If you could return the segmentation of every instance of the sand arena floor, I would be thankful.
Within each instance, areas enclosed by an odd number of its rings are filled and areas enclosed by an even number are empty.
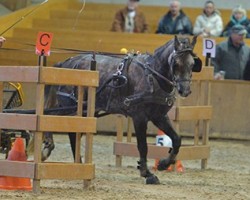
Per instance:
[[[82,189],[83,181],[45,180],[41,180],[41,194],[36,195],[31,192],[13,191],[0,191],[0,199],[6,200],[21,199],[29,200],[33,199],[46,200],[50,199],[53,200],[62,199],[66,200],[77,199],[100,200],[130,200],[134,199],[139,200],[149,199],[156,200],[170,199],[191,200],[195,199],[200,200],[250,200],[250,141],[214,140],[210,141],[211,147],[211,157],[208,162],[208,167],[205,171],[200,169],[200,161],[183,161],[185,168],[185,173],[169,172],[155,172],[162,184],[158,185],[145,185],[145,179],[139,176],[139,172],[136,168],[138,158],[123,157],[123,165],[120,169],[115,167],[115,157],[113,154],[113,143],[115,140],[115,136],[100,136],[98,135],[94,137],[94,151],[93,160],[96,166],[96,177],[93,181],[90,189]],[[57,135],[55,137],[56,147],[48,161],[73,161],[67,136]],[[154,166],[154,160],[149,160],[149,167]],[[149,142],[154,142],[155,138],[148,138]],[[190,142],[187,138],[183,142]],[[0,157],[3,158],[3,153]]]

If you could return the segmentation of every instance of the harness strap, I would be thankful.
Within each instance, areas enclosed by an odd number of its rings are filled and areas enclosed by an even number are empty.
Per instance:
[[[98,94],[105,88],[108,86],[109,87],[116,89],[124,87],[127,83],[128,82],[127,77],[122,74],[125,68],[128,69],[133,60],[134,55],[130,54],[125,57],[124,58],[118,66],[117,68],[117,72],[116,73],[112,75],[112,77],[108,79],[102,87],[98,90]],[[114,91],[115,90],[110,90],[110,92],[107,103],[106,108],[106,110],[108,110],[111,102],[112,95]],[[108,84],[113,80],[112,85]]]
[[[152,75],[153,92],[149,91],[147,91],[143,93],[132,95],[128,97],[125,98],[124,102],[123,102],[125,106],[132,106],[143,102],[144,103],[156,103],[156,104],[172,106],[173,105],[176,98],[175,95],[176,90],[175,87],[171,93],[168,93],[163,90],[162,90],[154,76]]]
[[[146,65],[137,60],[133,60],[133,62],[135,62],[145,70],[149,70],[150,71],[154,74],[162,79],[170,85],[173,86],[175,86],[175,83],[174,83],[165,77],[155,70],[153,68],[149,67],[149,63],[146,63]]]

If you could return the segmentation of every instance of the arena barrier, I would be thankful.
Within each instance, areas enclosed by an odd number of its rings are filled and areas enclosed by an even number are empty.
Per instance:
[[[191,94],[189,98],[196,98],[196,105],[187,105],[185,101],[178,98],[174,106],[168,114],[171,120],[173,120],[177,133],[180,133],[180,128],[181,122],[186,121],[194,121],[194,129],[193,144],[182,144],[180,151],[177,157],[178,160],[201,160],[201,168],[205,169],[207,165],[207,160],[210,156],[209,135],[209,124],[212,117],[212,107],[210,103],[211,97],[210,98],[211,86],[211,80],[213,80],[213,67],[204,67],[200,73],[194,73],[192,78],[193,82],[193,92],[195,89],[195,96]],[[116,166],[119,167],[122,165],[122,156],[139,157],[139,153],[137,149],[137,144],[132,141],[132,121],[129,117],[127,120],[127,136],[126,141],[123,141],[123,128],[124,118],[118,115],[117,120],[117,138],[115,143],[114,141],[114,155],[116,155]],[[168,156],[169,148],[161,146],[157,146],[154,144],[148,144],[148,159],[158,159],[163,158]],[[182,105],[185,103],[186,105]]]
[[[3,82],[7,82],[36,83],[36,110],[35,114],[0,113],[0,129],[28,130],[34,132],[35,147],[34,148],[34,161],[28,162],[11,161],[5,160],[0,160],[0,175],[5,176],[20,177],[33,179],[33,192],[38,193],[40,192],[40,181],[43,179],[55,179],[78,180],[84,180],[84,186],[86,187],[90,186],[92,180],[95,176],[95,167],[92,161],[93,135],[96,131],[96,118],[94,117],[95,105],[95,96],[96,88],[99,83],[99,74],[95,71],[89,71],[65,69],[51,67],[33,66],[0,66],[0,92],[3,94]],[[58,132],[63,133],[74,132],[77,134],[76,151],[76,158],[73,163],[65,162],[41,162],[41,150],[43,139],[43,132]],[[44,115],[44,95],[45,85],[73,85],[78,87],[78,97],[77,116],[66,116]],[[82,117],[82,110],[83,94],[86,87],[88,90],[87,117]],[[81,154],[80,146],[82,133],[85,135],[85,146],[84,159],[83,163],[80,162]],[[1,111],[3,110],[2,105],[3,95],[0,94]]]

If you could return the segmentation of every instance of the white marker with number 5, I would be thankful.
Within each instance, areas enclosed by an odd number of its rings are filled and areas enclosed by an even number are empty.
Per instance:
[[[172,148],[172,141],[170,137],[164,134],[165,135],[157,135],[156,138],[156,145],[158,146],[162,146]]]

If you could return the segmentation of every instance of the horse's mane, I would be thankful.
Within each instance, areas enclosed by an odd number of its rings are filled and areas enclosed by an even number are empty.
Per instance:
[[[172,39],[163,45],[156,49],[154,53],[154,57],[160,60],[161,62],[166,63],[167,60],[171,53],[174,51],[175,40],[174,38]],[[178,53],[178,56],[181,60],[187,53],[189,53],[193,56],[196,56],[193,52],[192,50],[193,48],[190,42],[190,41],[189,37],[187,37],[181,36],[183,37],[179,37],[178,39],[181,44],[181,50],[176,52]],[[192,49],[189,51],[185,51],[187,49]],[[165,54],[164,56],[162,55],[163,53]],[[182,51],[183,49],[184,51]]]
[[[167,56],[171,54],[174,48],[174,39],[172,39],[166,43],[155,50],[154,55],[155,57],[160,58],[162,53],[167,49],[168,49],[168,51],[166,55]]]

